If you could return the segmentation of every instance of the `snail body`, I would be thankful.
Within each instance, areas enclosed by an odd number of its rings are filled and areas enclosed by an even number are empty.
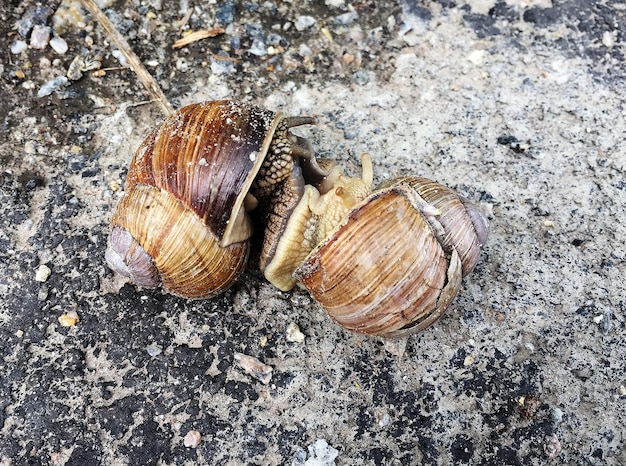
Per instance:
[[[217,101],[185,106],[150,132],[137,151],[130,165],[124,194],[112,218],[112,230],[105,256],[110,267],[137,284],[146,287],[162,286],[170,293],[189,298],[208,298],[221,293],[231,285],[244,269],[250,250],[249,239],[252,233],[252,225],[247,212],[257,206],[257,196],[266,195],[292,171],[294,158],[309,156],[310,151],[303,140],[292,135],[288,129],[294,126],[312,123],[314,119],[306,117],[286,117],[261,108],[230,101]]]
[[[288,289],[299,281],[334,320],[350,331],[387,337],[400,337],[422,330],[437,320],[453,300],[461,286],[461,281],[476,265],[481,247],[486,241],[488,222],[480,211],[448,188],[426,178],[414,177],[398,178],[371,194],[371,161],[367,155],[363,160],[365,172],[361,180],[338,176],[335,188],[322,195],[314,193],[303,197],[302,204],[288,223],[280,241],[289,241],[288,249],[297,244],[306,245],[303,249],[274,256],[265,267],[266,278],[282,289]],[[297,261],[289,260],[294,256],[298,257]]]

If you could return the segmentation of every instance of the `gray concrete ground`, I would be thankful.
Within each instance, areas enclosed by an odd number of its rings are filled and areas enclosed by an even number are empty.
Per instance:
[[[373,155],[377,183],[408,172],[428,176],[454,188],[478,204],[492,220],[491,234],[478,266],[444,317],[436,325],[410,338],[401,358],[388,353],[379,339],[350,334],[332,322],[304,291],[279,292],[251,270],[227,293],[213,300],[191,302],[151,290],[138,290],[108,270],[103,259],[110,215],[119,197],[130,158],[148,130],[162,118],[130,71],[120,68],[104,33],[75,2],[44,4],[26,1],[0,5],[1,181],[0,188],[0,464],[113,465],[168,464],[347,464],[626,465],[625,232],[626,187],[625,102],[626,3],[622,1],[462,0],[387,2],[330,0],[293,2],[168,2],[108,1],[107,11],[175,105],[226,97],[246,100],[288,113],[318,116],[318,126],[301,130],[320,154],[336,157],[352,175],[359,172],[359,153],[367,151]],[[187,8],[194,8],[184,30],[225,26],[226,33],[173,51]],[[256,357],[273,368],[268,385],[248,375],[235,360],[236,352]],[[80,79],[60,80],[78,54],[107,72],[93,75],[86,65]],[[305,337],[300,343],[286,334],[289,323],[296,323]],[[46,26],[64,40],[48,42]]]

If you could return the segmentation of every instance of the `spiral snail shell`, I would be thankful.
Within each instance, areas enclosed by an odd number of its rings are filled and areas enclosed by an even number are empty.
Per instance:
[[[308,185],[305,194],[289,220],[274,249],[279,252],[264,263],[264,272],[268,280],[283,290],[290,289],[297,282],[301,283],[334,320],[351,331],[387,337],[400,337],[422,330],[437,320],[455,297],[461,285],[461,279],[471,271],[477,263],[479,252],[487,237],[488,225],[486,217],[473,205],[464,200],[450,189],[426,178],[408,177],[395,179],[375,192],[370,192],[372,177],[371,159],[366,153],[363,158],[364,172],[361,180],[341,175],[335,176],[335,187],[323,195]]]
[[[170,293],[189,298],[208,298],[221,293],[231,285],[244,269],[249,253],[252,228],[247,212],[257,206],[257,196],[266,195],[293,170],[293,160],[298,157],[307,157],[311,154],[306,142],[287,131],[293,126],[314,123],[310,117],[286,117],[258,107],[230,101],[216,101],[190,105],[181,109],[151,131],[138,149],[131,163],[124,193],[112,218],[112,228],[105,257],[110,267],[136,284],[146,287],[154,287],[160,284]]]

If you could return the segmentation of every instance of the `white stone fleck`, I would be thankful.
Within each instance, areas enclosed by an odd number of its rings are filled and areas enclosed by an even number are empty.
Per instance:
[[[301,56],[306,57],[312,56],[313,53],[310,47],[307,45],[303,43],[299,45],[298,52]]]
[[[155,344],[152,344],[147,347],[146,346],[146,350],[151,357],[155,357],[162,353],[162,349],[159,345]]]
[[[43,264],[41,264],[38,268],[35,273],[35,281],[44,283],[43,282],[47,281],[51,274],[51,270],[47,265]]]
[[[10,49],[11,53],[16,55],[21,53],[27,50],[28,46],[26,42],[22,40],[17,40],[11,44]]]
[[[60,55],[62,55],[66,53],[68,49],[68,45],[67,43],[63,38],[59,37],[55,37],[50,40],[50,45],[55,52]]]
[[[31,33],[30,42],[30,47],[37,49],[45,49],[49,42],[51,32],[51,28],[47,26],[35,25]]]
[[[37,94],[39,98],[47,96],[60,89],[66,86],[69,82],[68,78],[64,76],[58,76],[43,84]]]
[[[296,19],[295,26],[298,31],[304,31],[304,30],[309,28],[315,24],[316,22],[315,18],[311,16],[301,15],[303,16],[300,16]]]
[[[111,52],[111,53],[118,61],[119,62],[121,66],[127,66],[127,62],[126,58],[123,53],[120,50],[116,49]],[[178,60],[176,64],[178,70],[179,68],[180,70]]]
[[[605,47],[610,48],[612,48],[615,44],[616,36],[616,32],[605,31],[602,36],[602,43]]]
[[[298,449],[292,460],[292,466],[335,466],[335,459],[338,455],[339,451],[329,445],[325,439],[319,439],[313,444],[308,446],[308,459],[305,451],[301,448]]]
[[[185,436],[183,442],[185,447],[190,448],[195,448],[200,444],[201,440],[201,434],[199,431],[195,430],[190,430]]]
[[[286,340],[290,342],[302,343],[305,339],[305,335],[301,332],[297,324],[292,321],[288,326],[286,330]]]
[[[482,64],[484,60],[485,52],[484,50],[475,50],[470,53],[467,56],[468,61],[478,66]]]

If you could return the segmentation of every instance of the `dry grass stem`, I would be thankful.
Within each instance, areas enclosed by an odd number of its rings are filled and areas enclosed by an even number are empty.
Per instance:
[[[129,67],[133,70],[144,85],[153,100],[157,102],[165,115],[168,116],[174,113],[174,110],[167,98],[156,81],[145,68],[126,40],[117,30],[107,17],[93,0],[81,0],[82,3],[100,24],[106,32],[112,41],[122,53],[126,59]]]

